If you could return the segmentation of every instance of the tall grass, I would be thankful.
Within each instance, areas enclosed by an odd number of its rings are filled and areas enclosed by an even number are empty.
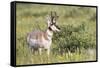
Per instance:
[[[17,26],[16,29],[16,63],[17,65],[34,64],[38,64],[53,63],[70,62],[87,61],[91,61],[96,60],[96,8],[92,7],[87,7],[69,6],[63,6],[51,5],[47,5],[31,4],[21,4],[17,3],[16,10],[17,21],[16,26]],[[46,16],[52,11],[56,11],[59,16],[57,23],[60,27],[61,28],[61,32],[57,33],[54,33],[52,46],[51,47],[51,51],[49,60],[47,59],[47,55],[46,55],[44,50],[41,57],[40,55],[39,57],[38,53],[35,55],[32,53],[27,44],[26,37],[27,37],[27,33],[31,32],[35,30],[45,30],[47,26],[46,20]]]

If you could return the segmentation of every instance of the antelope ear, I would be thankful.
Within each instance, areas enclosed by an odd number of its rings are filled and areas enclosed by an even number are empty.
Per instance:
[[[51,17],[48,15],[46,18],[46,22],[48,26],[49,27],[51,23]]]

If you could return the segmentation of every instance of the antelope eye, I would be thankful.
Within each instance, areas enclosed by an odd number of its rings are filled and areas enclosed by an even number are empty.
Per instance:
[[[55,24],[57,23],[52,23]]]
[[[52,25],[53,25],[53,23],[49,24]]]

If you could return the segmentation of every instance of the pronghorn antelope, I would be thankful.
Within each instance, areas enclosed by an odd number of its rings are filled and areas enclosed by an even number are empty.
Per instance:
[[[52,41],[53,32],[54,32],[58,31],[59,33],[60,29],[56,24],[56,21],[58,17],[56,14],[56,12],[51,12],[49,16],[47,16],[47,23],[48,27],[47,27],[46,31],[42,31],[36,30],[32,32],[29,33],[27,37],[27,41],[29,45],[29,47],[31,47],[34,51],[38,50],[40,55],[41,55],[41,51],[42,49],[46,49],[47,51],[47,53],[48,57],[50,53],[50,49]]]

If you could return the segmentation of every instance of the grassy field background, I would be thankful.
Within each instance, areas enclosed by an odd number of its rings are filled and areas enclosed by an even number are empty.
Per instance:
[[[88,61],[92,61],[96,60],[96,8],[94,7],[87,7],[73,6],[69,6],[47,5],[31,4],[25,4],[17,3],[16,10],[16,64],[18,65],[35,64],[55,63],[68,62]],[[45,31],[43,30],[45,30],[47,26],[46,21],[46,16],[52,11],[56,11],[59,17],[57,23],[61,29],[61,32],[57,33],[54,33],[52,47],[51,45],[51,49],[50,58],[48,62],[45,51],[42,54],[42,56],[36,55],[33,54],[29,48],[26,41],[27,35],[27,33],[32,32],[32,31],[37,29]]]

